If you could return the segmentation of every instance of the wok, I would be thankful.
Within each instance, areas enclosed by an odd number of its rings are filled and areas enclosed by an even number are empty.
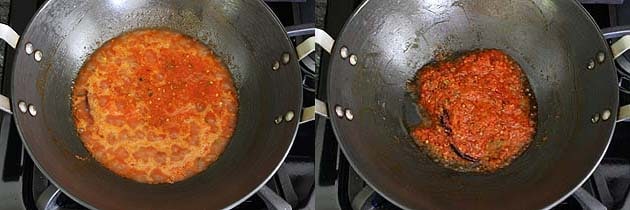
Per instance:
[[[286,156],[291,145],[298,125],[297,119],[274,123],[276,118],[290,112],[295,116],[300,116],[302,99],[301,80],[294,48],[279,21],[262,1],[220,0],[139,0],[135,1],[113,0],[106,1],[50,0],[42,6],[18,41],[17,33],[2,24],[2,38],[16,48],[12,82],[11,100],[2,97],[3,106],[6,111],[13,112],[15,121],[26,148],[36,164],[51,181],[70,197],[91,208],[110,209],[219,209],[233,207],[251,195],[269,179]],[[94,50],[110,39],[122,33],[139,28],[167,28],[193,37],[207,45],[222,59],[232,74],[239,94],[239,106],[237,127],[228,146],[220,158],[207,169],[199,174],[178,183],[152,185],[139,183],[116,175],[100,165],[85,149],[75,130],[70,105],[70,98],[73,81],[83,63]]]
[[[329,68],[327,108],[336,116],[330,118],[342,149],[352,166],[375,190],[400,207],[411,209],[531,209],[550,208],[568,196],[581,185],[597,166],[608,146],[617,116],[618,96],[617,78],[611,51],[592,18],[575,0],[522,0],[516,1],[494,0],[410,0],[384,1],[366,0],[357,10],[345,25],[332,50]],[[422,66],[432,61],[436,52],[464,52],[479,48],[494,48],[503,50],[520,64],[529,80],[537,100],[538,112],[535,138],[527,150],[510,165],[493,173],[461,173],[438,165],[418,149],[407,129],[420,120],[406,84]]]

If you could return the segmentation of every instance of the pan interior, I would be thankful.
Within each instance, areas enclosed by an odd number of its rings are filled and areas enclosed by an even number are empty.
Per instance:
[[[290,53],[292,62],[296,60],[293,48],[281,25],[262,1],[221,0],[217,1],[192,0],[184,1],[173,0],[101,1],[57,0],[46,3],[31,22],[18,47],[13,82],[13,103],[14,107],[20,100],[38,106],[38,115],[32,118],[26,114],[16,114],[16,120],[24,141],[31,155],[41,169],[69,195],[95,208],[112,209],[122,207],[137,209],[175,209],[179,208],[198,209],[221,209],[232,205],[249,195],[269,178],[287,154],[297,127],[297,121],[275,125],[272,119],[289,111],[293,111],[299,116],[301,101],[300,77],[296,61],[282,66],[279,71],[271,71],[272,64],[284,53]],[[125,32],[141,28],[167,28],[196,38],[208,46],[221,58],[233,75],[240,102],[237,126],[230,143],[220,158],[205,171],[186,180],[172,184],[147,185],[122,178],[109,171],[92,158],[83,146],[75,130],[70,107],[71,88],[78,71],[90,54],[107,41]],[[36,62],[22,50],[27,42],[43,52],[43,61]]]
[[[591,116],[609,109],[616,115],[617,97],[616,76],[609,51],[595,24],[579,4],[573,1],[556,1],[452,0],[442,1],[420,0],[400,0],[395,2],[381,1],[366,1],[345,27],[337,41],[331,60],[328,93],[329,111],[338,105],[353,110],[354,119],[350,121],[340,118],[331,118],[341,146],[352,165],[375,189],[400,206],[413,209],[528,209],[545,208],[564,197],[582,182],[592,171],[601,158],[608,144],[614,121],[610,120],[591,123]],[[406,85],[420,68],[433,60],[437,52],[465,52],[471,49],[501,49],[515,59],[523,68],[537,99],[538,111],[537,133],[530,147],[508,167],[493,173],[484,174],[455,172],[434,162],[417,148],[406,127],[418,119]],[[354,66],[338,55],[344,45],[358,57],[358,64]],[[606,59],[592,70],[587,69],[588,62],[599,52],[605,53]]]

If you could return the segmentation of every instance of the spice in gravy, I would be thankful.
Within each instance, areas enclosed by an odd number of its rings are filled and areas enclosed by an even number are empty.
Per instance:
[[[536,125],[535,116],[535,101],[530,90],[528,82],[521,68],[510,56],[499,50],[493,49],[472,51],[454,59],[441,61],[427,65],[419,70],[416,76],[415,89],[418,96],[417,104],[427,116],[423,116],[430,121],[413,129],[412,136],[421,147],[428,149],[430,155],[437,161],[448,167],[461,171],[491,172],[506,166],[521,153],[533,139]]]
[[[78,133],[86,148],[98,162],[118,175],[140,182],[149,184],[172,183],[186,179],[204,170],[211,164],[216,161],[227,145],[236,127],[238,105],[237,94],[230,72],[208,47],[192,38],[174,31],[159,29],[143,29],[126,33],[110,40],[94,52],[80,70],[74,85],[72,95],[72,111]]]

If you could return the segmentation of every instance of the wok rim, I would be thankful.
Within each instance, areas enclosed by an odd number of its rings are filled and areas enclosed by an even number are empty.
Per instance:
[[[13,113],[12,118],[15,124],[21,141],[30,158],[38,169],[55,187],[77,203],[90,209],[97,209],[96,207],[84,201],[79,197],[68,191],[55,180],[49,174],[40,164],[37,158],[32,153],[27,140],[25,140],[21,127],[21,122],[16,115],[20,113],[15,103],[11,108]],[[286,159],[292,147],[299,128],[299,120],[293,120],[290,124],[293,129],[292,136],[288,142],[287,148],[281,158],[269,174],[265,177],[263,181],[250,190],[250,192],[238,199],[222,209],[232,209],[251,197],[256,193],[275,175]],[[297,57],[295,53],[295,47],[289,37],[288,37],[286,29],[278,18],[268,5],[261,0],[255,0],[260,5],[261,5],[268,17],[271,17],[276,27],[280,29],[284,34],[283,39],[289,44],[291,60],[297,60]],[[30,29],[34,28],[33,21],[35,19],[52,4],[53,1],[46,1],[34,14],[32,18],[29,21],[23,32],[20,36],[27,34]],[[298,91],[298,96],[295,100],[298,105],[294,111],[297,117],[302,115],[303,91]],[[17,46],[13,49],[16,55],[13,59],[13,63],[26,55],[17,53],[22,50],[19,47],[25,40],[19,38]],[[18,99],[14,98],[15,92],[15,74],[12,74],[10,83],[12,88],[10,92],[11,103],[15,102]],[[12,73],[18,71],[18,67],[14,66],[11,69]],[[301,83],[296,83],[296,87],[302,87]]]
[[[365,171],[356,165],[358,157],[347,155],[352,146],[343,141],[339,134],[344,132],[342,127],[337,122],[343,119],[334,117],[330,117],[331,124],[338,143],[345,157],[350,165],[365,182],[370,187],[380,195],[393,204],[404,209],[413,209],[408,206],[402,204],[409,203],[403,200],[398,200],[383,192],[384,187],[374,184]],[[569,197],[583,185],[594,172],[600,164],[606,153],[611,142],[616,124],[617,123],[613,123],[607,138],[605,145],[599,154],[599,158],[582,180],[578,183],[570,190],[553,202],[541,209],[550,209]],[[338,43],[343,37],[347,33],[351,34],[351,32],[347,32],[349,24],[350,25],[355,23],[358,15],[371,0],[365,0],[356,8],[344,24],[336,40],[330,56],[331,58],[336,58],[341,47]],[[600,40],[606,43],[601,30],[591,15],[586,10],[586,9],[575,0],[569,2],[577,6],[582,15],[586,15],[588,20],[598,33]],[[619,107],[619,98],[617,94],[612,107],[616,107],[612,118],[613,122],[617,121],[617,110]],[[331,81],[331,79],[335,74],[333,69],[335,65],[328,65],[328,72],[334,72],[328,74],[327,81]],[[328,98],[335,93],[332,90],[333,83],[328,83],[326,90]],[[327,106],[328,110],[334,110],[335,106],[327,100]],[[619,87],[615,84],[613,88],[619,92]],[[606,44],[606,50],[611,51],[609,44]],[[618,75],[614,74],[614,78],[618,80]],[[614,67],[614,58],[612,61]],[[332,59],[328,63],[332,63]]]

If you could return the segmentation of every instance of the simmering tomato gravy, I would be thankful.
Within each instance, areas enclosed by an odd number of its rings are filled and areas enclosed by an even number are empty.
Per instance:
[[[227,145],[236,127],[238,105],[237,94],[230,72],[208,47],[191,37],[173,31],[161,29],[144,29],[126,33],[110,40],[92,54],[80,70],[72,91],[72,111],[78,133],[86,148],[98,162],[118,175],[140,182],[149,184],[172,183],[186,179],[204,170],[211,164],[216,161]]]

